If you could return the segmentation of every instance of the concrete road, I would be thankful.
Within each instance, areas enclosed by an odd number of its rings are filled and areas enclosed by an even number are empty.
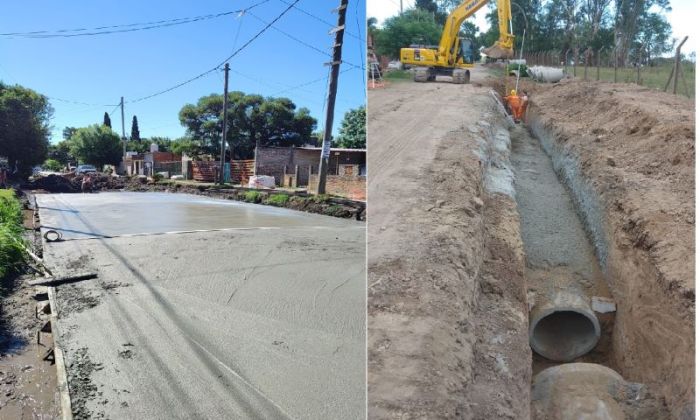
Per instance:
[[[351,419],[365,417],[365,228],[364,223],[268,207],[178,194],[150,193],[102,193],[86,195],[37,195],[42,225],[63,230],[65,241],[45,244],[46,263],[58,272],[97,271],[99,278],[58,287],[60,340],[66,351],[71,395],[76,416],[120,418],[258,418]]]

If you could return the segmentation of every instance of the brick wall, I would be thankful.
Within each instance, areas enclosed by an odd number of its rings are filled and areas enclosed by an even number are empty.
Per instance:
[[[287,148],[275,147],[258,147],[256,151],[255,174],[273,176],[277,185],[285,184],[284,179],[284,174],[295,174],[295,170],[298,166],[298,172],[295,180],[297,186],[307,186],[309,182],[309,174],[317,173],[320,159],[320,149]],[[338,175],[338,170],[343,168],[339,165],[358,165],[365,166],[366,156],[364,152],[332,151],[329,160],[329,174]]]
[[[326,193],[341,196],[355,200],[366,201],[366,176],[351,176],[327,175],[326,184]],[[310,176],[308,188],[309,192],[315,193],[317,188],[318,180],[318,174],[314,174]]]

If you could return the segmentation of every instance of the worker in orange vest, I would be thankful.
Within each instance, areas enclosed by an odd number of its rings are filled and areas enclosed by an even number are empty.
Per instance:
[[[508,105],[514,118],[515,122],[520,122],[521,118],[524,113],[527,102],[527,99],[523,100],[523,98],[517,95],[516,90],[511,90],[510,95],[505,97],[505,101]]]

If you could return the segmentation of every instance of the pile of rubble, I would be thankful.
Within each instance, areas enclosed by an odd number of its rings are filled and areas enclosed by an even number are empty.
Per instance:
[[[32,190],[42,190],[53,193],[76,193],[81,192],[81,187],[84,177],[89,176],[92,178],[92,191],[113,190],[118,190],[126,188],[132,180],[128,178],[115,176],[104,174],[77,175],[71,174],[39,176],[32,179],[22,186],[23,189]]]

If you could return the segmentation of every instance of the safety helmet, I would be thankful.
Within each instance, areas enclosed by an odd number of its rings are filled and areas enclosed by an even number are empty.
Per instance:
[[[516,95],[516,91],[515,90],[511,90],[510,95],[514,96]]]

